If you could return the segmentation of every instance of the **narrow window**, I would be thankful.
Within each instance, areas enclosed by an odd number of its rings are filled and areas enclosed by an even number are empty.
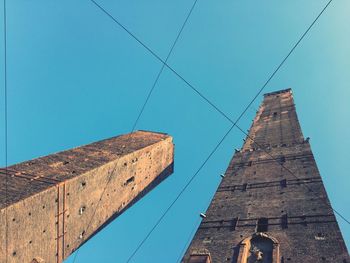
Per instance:
[[[259,218],[257,221],[256,233],[257,232],[267,232],[268,230],[268,218]]]
[[[230,229],[231,231],[235,231],[236,229],[237,224],[238,222],[238,218],[236,217],[237,218],[233,218],[231,221],[231,225]]]
[[[250,166],[252,165],[252,161],[249,161],[247,165]]]
[[[79,208],[79,215],[81,215],[85,212],[86,208],[86,206],[83,206]]]
[[[126,183],[125,181],[124,185],[128,185],[129,184],[135,180],[135,177],[134,176],[126,180]]]
[[[281,221],[281,225],[282,229],[284,229],[288,228],[288,216],[289,215],[285,214],[283,216],[282,214]]]
[[[302,222],[301,223],[302,225],[307,226],[306,216],[304,215],[302,215],[301,218]]]
[[[246,183],[242,185],[242,191],[246,191],[247,187],[247,183]]]
[[[280,157],[280,164],[286,163],[284,162],[286,161],[284,156]]]
[[[282,189],[283,188],[287,187],[287,183],[286,179],[284,179],[280,181],[280,185]]]
[[[273,115],[273,120],[276,120],[277,118],[277,112],[274,112]]]

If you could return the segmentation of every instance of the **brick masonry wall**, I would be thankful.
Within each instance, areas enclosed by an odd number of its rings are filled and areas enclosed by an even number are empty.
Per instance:
[[[5,226],[7,217],[8,253],[7,263],[29,263],[34,261],[50,263],[61,262],[109,221],[118,215],[172,172],[173,166],[174,149],[171,137],[164,134],[145,132],[136,132],[130,135],[121,136],[19,164],[9,167],[8,184],[8,203],[5,203],[5,175],[3,169],[0,178],[1,195],[0,226],[0,262],[5,262],[6,248],[5,243],[6,230]],[[100,197],[103,192],[108,181],[108,185],[100,201]]]
[[[311,263],[319,262],[340,263],[349,263],[350,259],[335,217],[332,210],[313,156],[308,139],[304,139],[297,117],[291,90],[282,91],[266,94],[249,131],[249,136],[258,144],[247,138],[241,150],[235,153],[228,167],[224,177],[206,213],[207,217],[203,219],[182,261],[189,262],[190,255],[202,251],[210,252],[212,262],[247,262],[239,260],[240,244],[244,239],[253,235],[256,231],[256,226],[258,218],[268,218],[268,229],[265,233],[277,240],[279,244],[279,258],[272,261],[282,263],[293,262],[298,263],[302,262]],[[288,172],[281,164],[293,173]]]

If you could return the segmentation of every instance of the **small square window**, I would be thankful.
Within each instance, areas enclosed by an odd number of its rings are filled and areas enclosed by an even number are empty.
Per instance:
[[[268,230],[268,218],[259,218],[257,221],[256,233],[257,232],[267,232]]]

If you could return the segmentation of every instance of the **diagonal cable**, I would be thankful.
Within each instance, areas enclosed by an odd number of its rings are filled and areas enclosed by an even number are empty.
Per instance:
[[[165,67],[168,60],[172,54],[173,51],[179,39],[181,34],[187,23],[198,1],[199,0],[195,0],[188,14],[177,35],[175,40],[172,45],[172,46],[159,72],[148,94],[144,103],[132,128],[132,131],[134,131],[139,120],[151,96],[153,92],[154,88],[155,88],[162,73]]]
[[[176,196],[175,198],[170,204],[167,208],[162,214],[147,234],[138,245],[131,255],[129,257],[126,262],[130,262],[133,257],[135,256],[138,251],[147,240],[153,232],[156,229],[163,219],[179,199],[181,196],[190,185],[192,182],[197,176],[202,169],[210,159],[216,151],[232,130],[235,126],[233,124],[227,131],[223,137],[221,138],[219,142],[210,153],[205,160],[201,165],[196,171],[194,174],[180,191]]]
[[[199,216],[195,222],[194,221],[193,227],[191,231],[192,232],[190,232],[185,244],[181,250],[179,255],[176,261],[176,262],[180,262],[183,254],[185,253],[185,251],[191,242],[192,240],[192,238],[195,233],[197,229],[197,224],[198,226],[201,222],[202,221],[200,217]]]
[[[105,9],[94,0],[89,0],[105,14],[112,19],[115,23],[135,40],[142,46],[152,55],[164,65],[180,79],[190,88],[205,101],[217,111],[225,118],[231,123],[231,119],[223,111],[206,97],[193,85],[181,75],[172,67],[163,60],[160,56],[141,40],[130,30],[125,26],[114,16]],[[325,6],[302,35],[294,45],[289,52],[266,81],[258,92],[248,105],[248,109],[251,105],[266,87],[271,80],[280,69],[285,62],[298,46],[311,29],[321,16],[331,3],[334,0],[329,0]],[[239,119],[245,114],[246,110],[239,116]]]
[[[165,67],[165,65],[163,64],[150,90],[149,91],[147,96],[135,121],[133,125],[130,133],[127,140],[131,138],[131,133],[134,131],[137,124],[144,110],[159,79]],[[196,5],[198,1],[199,0],[195,0],[192,5],[189,12],[186,17],[168,53],[166,60],[167,61],[170,57],[183,31]],[[111,175],[110,175],[101,194],[101,195],[94,211],[89,221],[85,231],[87,232],[87,231],[90,226],[99,206],[99,204],[111,180]],[[73,263],[75,263],[75,262],[78,257],[79,252],[80,250],[78,249],[75,254],[73,259]],[[119,162],[117,162],[115,166],[115,168],[116,168]],[[85,237],[84,236],[83,243],[85,239]],[[125,150],[123,149],[122,153]]]
[[[8,215],[7,211],[8,195],[8,103],[7,99],[8,95],[7,90],[7,9],[6,0],[4,0],[3,3],[3,20],[4,36],[3,34],[4,40],[4,123],[5,123],[4,127],[5,139],[4,137],[5,149],[5,175],[6,179],[5,184],[5,250],[6,248],[5,254],[6,262],[8,262]]]
[[[235,122],[214,105],[196,89],[194,89],[198,95],[205,99],[211,106],[225,117],[232,125],[229,129],[210,153],[199,168],[189,180],[174,199],[156,222],[154,225],[142,240],[127,260],[129,263],[131,260],[138,251],[157,227],[163,219],[180,197],[187,188],[199,173],[201,170],[216,151],[226,138],[234,127],[237,126],[237,122],[241,119],[246,112],[253,103],[266,87],[283,65],[286,61],[299,45],[304,38],[315,24],[333,0],[327,1],[327,3],[310,25],[298,40],[293,46],[289,52],[280,63],[269,77],[250,102],[245,108],[236,120]],[[193,86],[168,65],[165,65],[181,79],[190,87],[193,88]]]
[[[119,21],[116,17],[111,14],[94,0],[89,0],[105,14],[109,17],[121,28],[127,33],[143,47],[153,56],[172,72],[180,79],[191,89],[205,101],[210,105],[217,111],[225,118],[228,120],[230,119],[227,115],[212,102],[208,99],[193,85],[181,75],[172,67],[164,60],[155,52],[142,41],[133,33]]]
[[[270,152],[267,151],[265,147],[264,147],[255,140],[246,132],[237,125],[236,124],[236,128],[240,130],[243,134],[245,134],[247,138],[251,140],[251,141],[268,155],[272,158],[271,159],[277,163],[290,174],[297,179],[300,179],[297,175],[282,163],[279,161],[278,157],[273,156]],[[326,201],[327,200],[322,199],[327,206],[329,207],[338,215],[347,223],[350,224],[350,221],[346,218],[339,212],[333,208],[332,208],[331,204]],[[302,183],[300,184],[304,186],[308,189],[308,190],[314,194],[317,194],[314,190],[307,185]],[[318,194],[317,197],[319,197]]]

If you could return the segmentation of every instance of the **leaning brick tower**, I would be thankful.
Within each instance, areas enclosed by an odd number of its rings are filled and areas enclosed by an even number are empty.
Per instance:
[[[208,263],[212,262],[249,263],[287,263],[291,262],[300,263],[315,263],[319,262],[340,263],[350,263],[349,255],[321,179],[308,139],[304,138],[298,121],[291,89],[266,94],[254,120],[252,126],[241,150],[237,150],[229,164],[223,179],[197,231],[182,261],[186,263]]]
[[[161,133],[142,131],[137,131],[132,133],[111,138],[13,165],[0,170],[0,263],[61,263],[77,249],[99,231],[161,182],[173,172],[174,148],[171,136]]]

